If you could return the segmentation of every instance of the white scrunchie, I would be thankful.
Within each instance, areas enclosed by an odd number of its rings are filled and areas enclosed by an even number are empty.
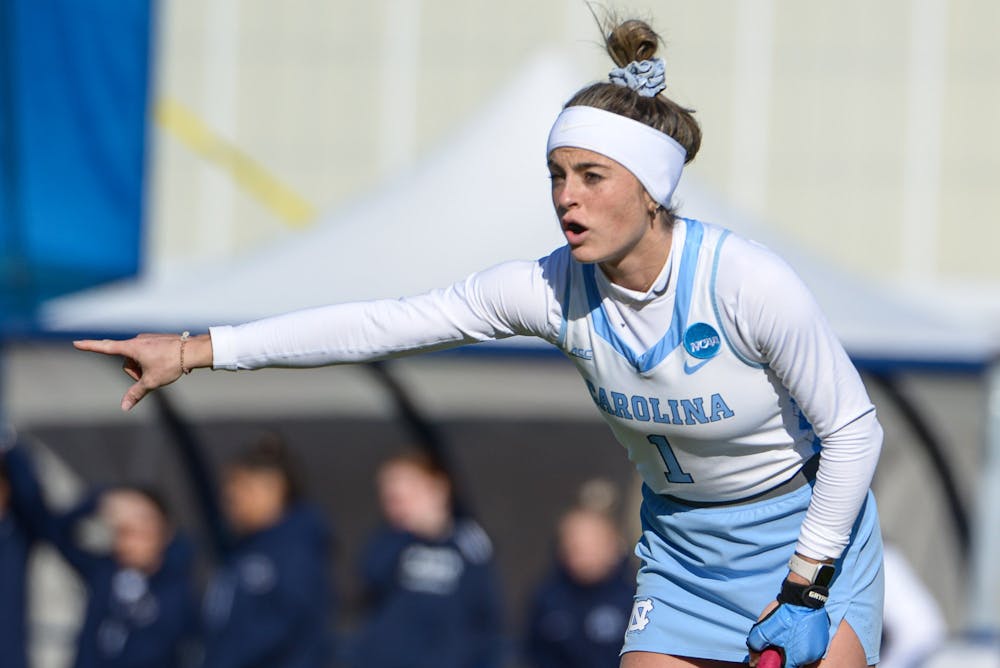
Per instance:
[[[654,97],[666,88],[665,77],[665,65],[663,59],[656,58],[648,60],[633,61],[624,67],[613,69],[609,74],[609,78],[612,83],[629,88],[644,97]]]

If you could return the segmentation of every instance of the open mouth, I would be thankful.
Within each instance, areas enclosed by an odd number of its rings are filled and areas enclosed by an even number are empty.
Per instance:
[[[565,225],[565,230],[573,234],[579,234],[585,231],[585,227],[575,222],[571,222]]]

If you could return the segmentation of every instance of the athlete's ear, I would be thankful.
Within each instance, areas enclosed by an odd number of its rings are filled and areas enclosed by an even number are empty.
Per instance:
[[[650,218],[654,218],[662,207],[660,205],[657,201],[653,199],[645,189],[643,189],[643,196],[644,204],[647,209]]]

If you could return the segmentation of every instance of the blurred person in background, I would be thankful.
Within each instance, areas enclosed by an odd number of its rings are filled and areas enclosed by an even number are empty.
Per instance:
[[[48,508],[29,458],[19,446],[8,450],[3,458],[9,477],[12,504],[34,534],[52,544],[81,577],[87,589],[87,601],[73,665],[77,668],[174,668],[181,665],[189,648],[197,609],[193,583],[193,550],[191,544],[175,530],[163,499],[153,490],[139,486],[123,486],[91,492],[78,506],[59,515]],[[103,549],[86,540],[89,527],[92,540],[98,525],[108,530],[110,545]]]
[[[11,505],[11,491],[6,472],[8,456],[23,457],[23,453],[9,454],[14,443],[13,437],[0,437],[0,649],[2,659],[0,665],[11,668],[27,668],[26,581],[27,561],[32,541],[28,526]],[[34,483],[34,477],[30,475],[24,484],[29,485]],[[39,492],[31,491],[27,496],[36,497],[40,496]]]
[[[377,494],[386,525],[374,534],[363,553],[360,569],[368,609],[363,627],[346,654],[347,663],[356,668],[489,668],[502,666],[505,655],[501,598],[494,566],[492,543],[482,528],[469,517],[455,517],[452,479],[433,459],[421,453],[411,452],[394,456],[381,463],[376,476]]]
[[[560,517],[557,529],[557,554],[552,572],[536,589],[529,612],[525,644],[526,661],[534,668],[616,668],[619,663],[619,653],[633,603],[635,569],[628,559],[624,540],[610,515],[603,510],[579,504]]]
[[[204,668],[324,668],[331,658],[332,642],[330,627],[333,599],[328,573],[331,563],[331,534],[321,513],[303,500],[297,470],[284,442],[277,436],[268,433],[225,464],[220,495],[207,466],[198,453],[188,451],[187,461],[199,492],[220,562],[209,582],[203,605]]]

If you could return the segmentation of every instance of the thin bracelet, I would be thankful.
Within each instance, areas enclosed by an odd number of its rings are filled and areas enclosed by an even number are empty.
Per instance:
[[[185,367],[184,354],[185,346],[188,340],[190,340],[191,336],[189,331],[184,331],[180,336],[180,367],[183,375],[191,374],[192,369]]]

